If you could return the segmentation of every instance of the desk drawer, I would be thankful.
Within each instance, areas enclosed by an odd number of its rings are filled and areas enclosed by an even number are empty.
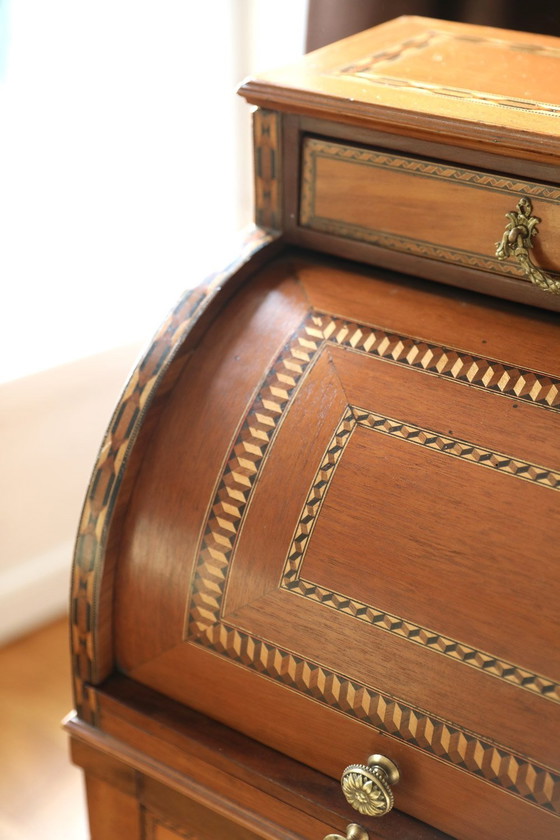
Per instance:
[[[300,224],[304,228],[354,242],[365,243],[399,254],[467,269],[458,285],[471,286],[468,274],[479,274],[476,290],[501,294],[495,278],[509,278],[510,284],[528,286],[533,283],[540,293],[530,302],[555,309],[560,299],[560,187],[480,170],[469,169],[453,164],[395,154],[391,152],[307,137],[303,143],[303,172],[301,194]],[[531,200],[529,214],[538,218],[525,261],[513,254],[501,259],[496,256],[497,245],[503,239],[508,221],[506,214],[521,212],[517,203],[523,198]],[[394,259],[389,266],[409,270],[406,264],[396,264]],[[480,284],[480,272],[486,274],[486,284]],[[434,279],[445,280],[440,272]]]

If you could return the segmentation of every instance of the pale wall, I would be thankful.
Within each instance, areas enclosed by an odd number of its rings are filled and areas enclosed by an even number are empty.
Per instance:
[[[139,346],[127,346],[14,381],[0,385],[0,500],[0,643],[64,611],[68,602],[70,568],[74,538],[88,481],[103,434],[129,371],[140,350]]]
[[[71,556],[81,505],[98,447],[130,365],[179,295],[221,264],[221,243],[250,220],[252,196],[249,110],[234,91],[246,74],[291,60],[303,50],[306,0],[210,0],[198,5],[179,0],[98,0],[95,4],[64,0],[3,0],[0,47],[0,104],[3,115],[0,148],[0,276],[2,280],[0,383],[0,642],[20,634],[66,609]]]

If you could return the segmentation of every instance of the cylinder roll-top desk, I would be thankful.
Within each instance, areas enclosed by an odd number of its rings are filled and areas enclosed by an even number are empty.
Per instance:
[[[310,54],[291,67],[247,80],[240,92],[254,108],[256,220],[227,265],[178,302],[128,381],[100,450],[83,510],[73,571],[71,627],[76,712],[67,719],[74,761],[85,771],[92,840],[318,840],[333,835],[352,840],[556,840],[560,835],[560,658],[559,654],[560,496],[560,42],[556,38],[404,17]]]

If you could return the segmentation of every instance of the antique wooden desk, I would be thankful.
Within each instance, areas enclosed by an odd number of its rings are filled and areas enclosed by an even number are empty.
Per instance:
[[[93,840],[317,839],[333,832],[359,838],[495,840],[554,840],[560,833],[558,600],[560,495],[560,215],[558,165],[560,157],[560,42],[555,39],[405,17],[310,55],[294,67],[250,80],[240,89],[255,110],[256,224],[228,266],[178,303],[124,389],[95,467],[78,536],[72,594],[72,641],[77,713],[67,721],[74,760],[85,769]]]

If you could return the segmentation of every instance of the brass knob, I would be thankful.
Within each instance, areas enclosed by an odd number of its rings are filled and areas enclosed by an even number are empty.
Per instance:
[[[325,837],[324,840],[370,840],[367,831],[360,825],[353,823],[347,826],[346,833],[346,838],[338,834],[330,834]]]
[[[395,784],[399,781],[400,775],[397,765],[391,760],[382,755],[374,754],[369,757],[367,765],[355,764],[346,767],[341,778],[341,784],[344,795],[351,806],[362,814],[370,816],[382,816],[392,810],[394,799],[390,785]]]

